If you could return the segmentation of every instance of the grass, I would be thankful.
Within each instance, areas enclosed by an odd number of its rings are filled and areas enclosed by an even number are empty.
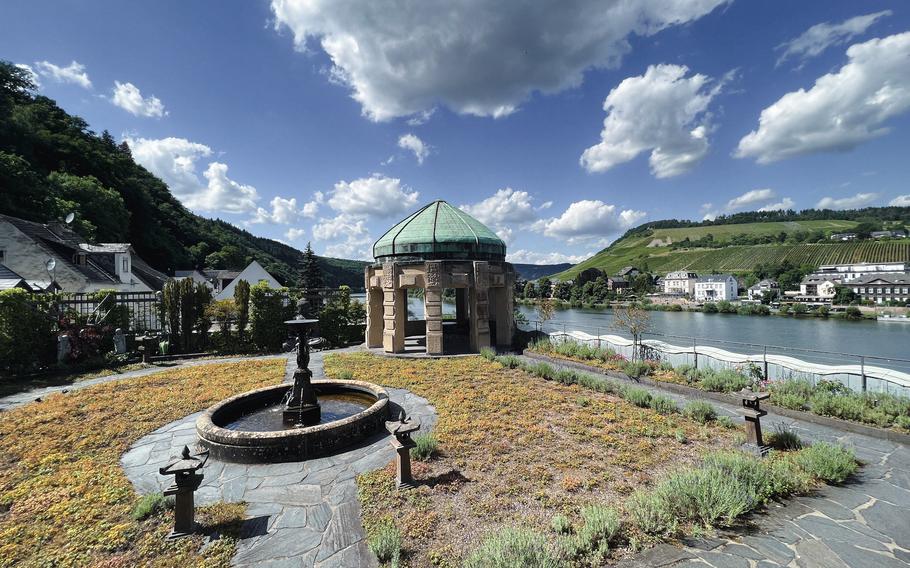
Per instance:
[[[358,489],[366,532],[374,535],[378,527],[392,519],[402,534],[402,564],[413,566],[460,566],[480,544],[502,527],[521,526],[541,535],[552,535],[553,517],[563,515],[581,532],[586,524],[581,515],[585,506],[620,504],[631,492],[654,481],[663,472],[679,464],[694,463],[702,452],[734,445],[734,433],[724,429],[699,425],[677,414],[665,415],[627,403],[619,397],[617,382],[587,374],[575,374],[570,385],[557,382],[552,366],[533,366],[539,376],[479,357],[438,360],[411,360],[376,357],[365,353],[327,355],[325,363],[329,377],[348,369],[359,379],[382,377],[385,386],[407,389],[429,400],[439,415],[433,432],[445,452],[429,462],[412,462],[415,477],[424,483],[416,490],[401,493],[394,489],[394,469],[388,468],[358,476]],[[686,439],[681,442],[675,437],[680,430]]]
[[[423,434],[413,437],[416,446],[409,451],[414,459],[421,461],[427,461],[437,455],[438,451],[438,439],[432,434]]]
[[[246,509],[242,504],[222,504],[199,508],[197,518],[207,531],[219,530],[224,536],[201,551],[202,536],[172,542],[163,540],[174,522],[169,512],[153,505],[155,498],[138,498],[119,464],[119,457],[138,439],[160,427],[240,392],[281,382],[285,373],[283,359],[211,365],[166,371],[139,378],[97,385],[66,394],[54,394],[41,401],[4,412],[0,427],[0,512],[0,562],[0,566],[175,566],[228,566],[237,542],[232,536]],[[145,520],[137,520],[132,514],[145,513]]]
[[[0,397],[8,396],[35,389],[56,386],[64,386],[103,376],[147,368],[149,366],[142,363],[123,364],[113,361],[88,370],[78,370],[74,372],[60,371],[25,377],[20,379],[5,377],[0,381]]]
[[[550,551],[547,540],[542,534],[522,528],[506,527],[498,531],[491,533],[476,550],[471,553],[464,563],[464,568],[558,568],[562,565],[554,554]]]

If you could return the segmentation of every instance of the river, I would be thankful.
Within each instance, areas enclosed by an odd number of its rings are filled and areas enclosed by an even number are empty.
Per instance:
[[[808,317],[758,316],[744,316],[732,314],[707,314],[700,312],[669,312],[651,311],[651,331],[656,334],[700,338],[699,344],[708,344],[738,352],[762,352],[758,348],[719,343],[723,341],[770,346],[767,352],[785,354],[807,360],[831,364],[858,361],[847,354],[886,358],[910,359],[910,324],[877,322],[868,320],[854,321]],[[568,308],[555,310],[554,316],[545,326],[546,331],[562,330],[586,332],[593,335],[602,334],[625,335],[613,327],[613,310]],[[419,298],[409,298],[409,317],[423,319],[423,301]],[[910,363],[869,361],[870,364],[910,371]],[[536,310],[530,306],[519,305],[518,309],[530,320],[537,319]],[[666,337],[664,341],[679,345],[691,343],[689,339]],[[444,302],[443,313],[454,313],[454,303]],[[838,355],[804,353],[799,350],[809,350],[830,352]],[[364,302],[364,294],[352,295]]]

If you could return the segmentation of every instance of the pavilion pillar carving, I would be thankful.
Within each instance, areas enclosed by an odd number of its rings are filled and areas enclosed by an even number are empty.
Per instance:
[[[489,310],[489,266],[487,262],[481,261],[474,261],[474,286],[470,291],[469,297],[470,305],[470,341],[472,350],[478,351],[484,348],[490,347]]]
[[[382,290],[383,300],[382,304],[383,316],[383,322],[382,345],[385,352],[394,353],[403,352],[405,343],[405,331],[407,316],[407,307],[405,291],[398,286],[397,265],[392,262],[388,262],[383,265],[382,284]]]
[[[383,346],[383,330],[384,326],[383,309],[383,289],[371,287],[368,280],[367,285],[367,311],[366,342],[368,348],[377,348]]]
[[[442,262],[426,262],[425,267],[425,288],[424,292],[426,321],[426,353],[432,355],[442,355],[444,350],[443,341],[442,312]]]

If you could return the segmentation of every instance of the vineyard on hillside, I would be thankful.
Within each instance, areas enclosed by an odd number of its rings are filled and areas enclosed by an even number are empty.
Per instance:
[[[734,246],[717,249],[696,249],[673,251],[657,248],[649,249],[645,252],[638,248],[630,250],[617,249],[607,251],[575,268],[599,268],[609,274],[614,274],[624,266],[635,265],[656,274],[685,269],[706,272],[712,271],[742,273],[749,272],[759,263],[781,263],[786,260],[796,265],[808,265],[816,267],[821,265],[866,262],[910,262],[910,240],[881,242],[869,241],[815,244]],[[565,278],[574,278],[571,270],[557,276]]]

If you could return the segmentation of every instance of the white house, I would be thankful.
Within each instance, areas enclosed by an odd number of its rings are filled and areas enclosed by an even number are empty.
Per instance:
[[[809,302],[821,302],[830,303],[836,294],[836,284],[835,280],[814,275],[810,275],[803,280],[800,284],[800,290],[799,295],[795,297],[798,301]]]
[[[57,288],[67,292],[92,292],[104,289],[111,289],[122,292],[144,292],[160,290],[167,279],[166,275],[152,268],[137,255],[129,243],[110,243],[90,244],[63,223],[42,224],[0,214],[0,263],[30,283],[48,283],[41,289]]]
[[[820,266],[817,271],[810,275],[810,278],[823,279],[827,279],[838,283],[845,282],[850,282],[861,277],[871,275],[885,275],[902,274],[908,271],[908,267],[907,263],[901,262],[893,262],[891,263],[861,263],[834,265],[828,265]]]
[[[754,285],[748,288],[747,292],[749,301],[762,301],[768,295],[772,295],[779,294],[780,287],[778,282],[772,279],[763,279]]]
[[[712,275],[698,278],[694,285],[694,296],[696,301],[704,302],[708,301],[712,302],[717,301],[728,301],[736,299],[738,295],[738,285],[736,279],[732,275],[726,274],[720,275]]]
[[[675,271],[667,274],[663,281],[663,289],[665,294],[682,295],[686,295],[693,296],[695,292],[695,284],[698,278],[697,274],[693,272],[683,271]]]
[[[220,280],[220,290],[218,290],[219,286],[216,286],[216,291],[215,300],[233,299],[237,282],[241,280],[246,280],[250,285],[254,285],[264,280],[270,288],[280,288],[283,286],[254,259],[248,266],[238,273],[227,283],[224,278]]]

